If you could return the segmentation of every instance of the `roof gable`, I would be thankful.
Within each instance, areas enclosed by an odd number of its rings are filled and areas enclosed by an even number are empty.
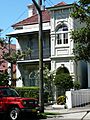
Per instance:
[[[32,16],[21,21],[11,26],[14,27],[26,25],[37,24],[38,24],[38,14],[36,14]],[[50,16],[47,10],[43,10],[45,11],[42,11],[42,21],[45,22],[50,22]]]
[[[11,26],[13,27],[17,27],[27,25],[38,24],[38,14],[34,14],[34,15],[23,20]],[[44,10],[43,12],[42,10],[42,20],[43,24],[45,22],[50,22],[50,16],[48,10]],[[57,4],[52,7],[53,8],[54,7],[58,7],[68,5],[64,2],[61,2]]]
[[[68,5],[64,2],[61,2],[55,5],[53,6],[59,6]]]

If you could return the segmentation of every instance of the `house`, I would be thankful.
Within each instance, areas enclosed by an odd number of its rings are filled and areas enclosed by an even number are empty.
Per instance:
[[[57,70],[58,68],[63,66],[68,69],[68,70],[73,77],[74,79],[76,75],[79,80],[80,80],[82,89],[83,88],[87,88],[88,87],[87,74],[87,64],[81,61],[77,63],[75,63],[72,59],[74,55],[73,56],[73,51],[74,43],[72,39],[71,38],[70,32],[76,28],[80,27],[80,25],[78,21],[73,19],[70,15],[73,10],[72,4],[67,4],[63,2],[58,3],[58,4],[48,8],[42,11],[42,15],[43,35],[43,64],[48,66],[49,69],[51,69],[51,71]],[[8,34],[8,36],[16,38],[17,42],[16,43],[16,50],[18,50],[22,51],[28,48],[30,48],[32,52],[28,56],[23,58],[23,59],[17,61],[17,68],[16,72],[17,78],[21,76],[21,80],[17,81],[16,84],[18,86],[33,86],[38,85],[38,75],[37,75],[39,67],[39,56],[38,30],[39,32],[38,16],[37,11],[34,5],[32,4],[33,5],[28,5],[28,14],[29,12],[28,18],[25,19],[13,25],[12,26],[14,30],[14,31]]]

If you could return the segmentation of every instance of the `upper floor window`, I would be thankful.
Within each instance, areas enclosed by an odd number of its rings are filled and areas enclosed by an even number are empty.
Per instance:
[[[68,29],[67,25],[63,24],[64,25],[59,26],[57,30],[56,31],[56,45],[64,44],[68,44]]]

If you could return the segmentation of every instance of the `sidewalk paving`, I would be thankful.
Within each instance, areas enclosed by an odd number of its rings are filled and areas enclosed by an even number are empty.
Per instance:
[[[79,107],[68,109],[53,109],[52,106],[45,107],[45,110],[43,111],[47,112],[56,113],[60,113],[57,115],[53,115],[47,116],[51,119],[49,120],[55,120],[53,119],[57,118],[57,120],[90,120],[90,105],[83,107]]]

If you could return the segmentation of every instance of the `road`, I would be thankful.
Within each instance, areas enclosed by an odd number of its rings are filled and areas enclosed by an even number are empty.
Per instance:
[[[90,120],[90,111],[85,111],[87,112],[79,112],[66,114],[62,114],[58,116],[55,116],[51,118],[47,118],[47,120]]]
[[[22,120],[40,120],[34,116],[28,115],[30,116],[26,115],[24,115],[19,119]],[[10,120],[4,116],[6,115],[4,115],[0,114],[0,120]]]
[[[27,115],[21,118],[20,120],[90,120],[90,110],[88,111],[82,111],[67,113],[54,116],[50,116],[46,119],[39,119],[34,116],[33,117],[31,116],[27,116]],[[4,119],[3,117],[2,119],[0,115],[0,120],[7,120],[6,118]]]

